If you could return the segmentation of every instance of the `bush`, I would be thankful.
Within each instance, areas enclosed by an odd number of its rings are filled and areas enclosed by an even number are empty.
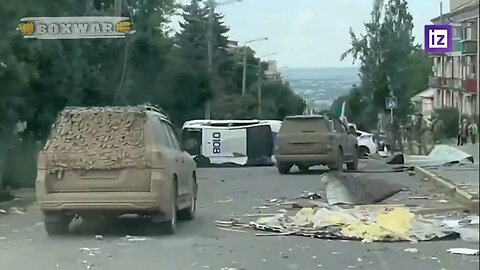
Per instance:
[[[443,122],[445,129],[445,136],[448,138],[453,138],[457,137],[457,131],[459,123],[458,121],[459,119],[459,110],[453,107],[444,107],[446,108],[435,109],[434,113],[438,116],[436,117]]]
[[[42,145],[37,142],[32,136],[23,136],[23,138],[16,141],[8,151],[5,167],[3,172],[2,185],[4,187],[9,187],[14,189],[21,188],[32,188],[35,186],[36,170],[36,160],[38,152],[41,149]]]

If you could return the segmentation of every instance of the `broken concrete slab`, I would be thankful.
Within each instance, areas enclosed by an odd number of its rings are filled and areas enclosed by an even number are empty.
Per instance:
[[[322,181],[327,184],[326,193],[327,200],[330,205],[341,204],[355,205],[368,204],[372,204],[380,202],[403,190],[406,187],[367,175],[359,175],[347,174],[336,172],[330,172],[322,175]]]

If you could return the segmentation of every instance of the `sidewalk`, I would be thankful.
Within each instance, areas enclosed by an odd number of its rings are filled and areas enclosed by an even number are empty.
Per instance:
[[[454,193],[455,196],[462,200],[472,203],[478,204],[479,196],[479,164],[473,164],[475,165],[451,166],[447,167],[431,168],[427,169],[419,167],[416,167],[416,171],[424,177],[443,186]],[[476,162],[478,159],[478,154],[475,160]]]

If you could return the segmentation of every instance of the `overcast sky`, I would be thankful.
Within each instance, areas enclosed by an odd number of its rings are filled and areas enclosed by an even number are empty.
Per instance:
[[[278,66],[299,67],[345,67],[352,66],[352,59],[339,60],[341,53],[348,49],[350,41],[348,31],[351,26],[357,32],[364,30],[363,23],[369,20],[372,7],[372,0],[243,0],[243,2],[218,7],[218,11],[225,15],[225,22],[230,28],[229,38],[241,42],[257,38],[267,36],[270,40],[251,44],[252,48],[256,50],[259,56],[274,53],[279,53],[274,57],[278,62]],[[414,20],[414,34],[416,42],[423,43],[423,25],[430,23],[430,19],[440,15],[439,7],[441,0],[409,0],[409,10]],[[444,11],[448,10],[448,0],[444,0]],[[173,22],[174,28],[178,28],[178,22]],[[181,0],[182,3],[187,3],[191,0]]]

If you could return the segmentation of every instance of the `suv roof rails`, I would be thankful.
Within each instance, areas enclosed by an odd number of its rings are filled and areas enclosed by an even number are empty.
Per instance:
[[[145,110],[150,111],[156,112],[162,115],[167,118],[169,118],[167,113],[162,109],[151,105],[141,105],[139,106],[145,109]]]

